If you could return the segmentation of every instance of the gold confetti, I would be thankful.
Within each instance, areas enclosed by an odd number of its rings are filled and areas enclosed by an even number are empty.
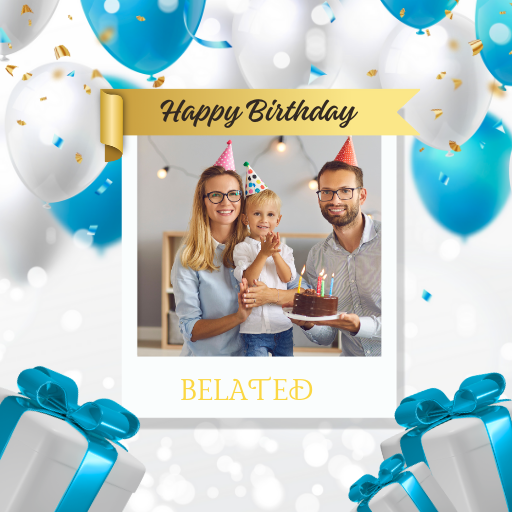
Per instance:
[[[22,121],[23,120],[18,120],[17,123],[22,126],[26,125],[26,122]]]
[[[424,151],[425,148],[423,147],[418,151],[420,152]]]
[[[431,35],[429,29],[426,29],[427,36],[430,36]]]
[[[52,75],[53,79],[57,80],[62,78],[64,75],[64,70],[60,69],[55,69],[52,73]]]
[[[105,29],[100,33],[99,38],[102,43],[106,43],[110,41],[113,37],[115,33],[113,27],[109,27]]]
[[[508,55],[512,55],[512,51],[508,53],[510,54]]]
[[[33,12],[29,6],[25,4],[24,6],[23,4],[21,15],[25,14],[26,13],[33,13]]]
[[[502,11],[501,10],[500,15],[502,15],[506,14],[506,11]]]
[[[441,72],[441,73],[437,75],[436,79],[440,80],[444,78],[446,74],[446,72]]]
[[[91,78],[93,79],[98,77],[103,78],[103,76],[99,70],[95,69],[94,69],[92,73],[92,74]]]
[[[483,48],[483,44],[480,39],[479,41],[478,39],[468,43],[471,47],[473,52],[473,56],[476,56]]]
[[[55,47],[54,52],[55,50],[55,55],[57,60],[65,56],[70,56],[70,54],[67,48],[63,45],[58,45],[60,46]]]
[[[22,76],[22,80],[25,81],[29,80],[32,75],[31,73],[27,73]]]
[[[84,85],[84,89],[86,93],[90,95],[91,93],[91,88],[85,84]]]
[[[454,90],[458,89],[462,84],[462,80],[458,79],[452,79],[452,80],[454,83]]]
[[[493,95],[493,96],[498,97],[503,97],[507,94],[506,93],[497,83],[497,82],[493,80],[493,81],[489,83],[489,89]]]
[[[160,76],[154,83],[153,81],[153,87],[156,88],[161,87],[163,84],[165,80],[165,78],[164,76]]]
[[[12,45],[13,44],[9,43],[8,44],[9,49],[12,49]]]
[[[46,101],[47,99],[47,97],[43,97],[39,99],[41,100],[39,101]]]
[[[18,67],[17,66],[11,65],[7,65],[6,67],[6,71],[12,76],[13,76],[13,70]]]
[[[451,39],[450,41],[449,39],[448,45],[451,50],[456,51],[459,49],[459,44],[457,40],[453,39]]]
[[[142,21],[146,21],[144,17],[140,16],[136,16],[137,19],[142,22]]]
[[[453,15],[452,11],[448,10],[445,10],[445,14],[447,18],[451,20],[453,19]]]
[[[452,150],[456,152],[461,152],[461,150],[460,146],[456,144],[457,143],[453,141],[449,141],[449,145]]]
[[[81,163],[83,159],[81,154],[77,152],[75,155],[75,158],[78,164],[80,164]]]
[[[73,19],[71,15],[68,15],[68,17],[71,21]]]
[[[437,119],[443,114],[443,110],[441,109],[432,109],[432,113],[433,111],[435,114],[435,119]]]
[[[373,69],[371,70],[367,73],[367,76],[372,77],[376,75],[377,74],[377,70]]]
[[[28,24],[30,26],[32,26],[32,21],[33,20],[29,19]]]
[[[402,10],[400,12],[400,17],[401,17],[403,18],[405,14],[405,10],[403,7]]]

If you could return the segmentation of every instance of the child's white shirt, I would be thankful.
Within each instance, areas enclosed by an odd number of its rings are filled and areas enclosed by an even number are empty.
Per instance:
[[[251,313],[246,320],[240,326],[240,333],[252,334],[269,333],[274,334],[282,332],[291,328],[292,324],[290,319],[283,314],[282,306],[266,304],[259,307],[253,308]],[[247,236],[244,241],[235,246],[233,256],[235,267],[234,276],[240,283],[243,277],[243,273],[254,261],[258,255],[261,249],[261,242]],[[263,282],[270,288],[281,290],[287,290],[287,283],[283,283],[278,275],[274,260],[271,256],[267,258],[258,280]],[[285,244],[281,243],[279,248],[281,249],[280,255],[291,270],[291,282],[296,276],[296,272],[293,255],[293,250]]]

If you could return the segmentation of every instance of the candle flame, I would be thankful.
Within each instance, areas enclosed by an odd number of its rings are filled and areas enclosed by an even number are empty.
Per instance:
[[[323,277],[323,280],[325,280],[327,276],[327,275],[326,273]]]
[[[332,278],[334,278],[334,273],[332,273]]]
[[[324,273],[325,271],[323,268],[320,274],[321,277]]]
[[[301,275],[303,275],[305,271],[305,266],[304,264],[302,271],[301,270]]]

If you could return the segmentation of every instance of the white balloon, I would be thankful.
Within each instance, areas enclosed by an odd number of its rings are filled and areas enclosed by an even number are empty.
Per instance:
[[[380,0],[344,0],[340,4],[340,15],[332,26],[337,31],[338,43],[344,50],[339,73],[332,88],[381,89],[380,76],[378,68],[379,55],[383,44],[393,29],[401,24],[384,6]],[[367,72],[373,69],[377,70],[377,75],[368,77]]]
[[[379,61],[379,71],[382,87],[388,89],[417,89],[421,90],[406,104],[404,118],[419,132],[418,139],[429,146],[439,149],[450,151],[449,141],[453,141],[460,146],[474,134],[481,124],[488,110],[492,98],[491,85],[495,80],[485,66],[480,55],[473,56],[471,47],[468,43],[476,39],[474,23],[464,16],[454,13],[452,19],[445,18],[437,24],[429,28],[430,36],[416,34],[416,29],[405,26],[396,27],[383,45]],[[437,119],[432,109],[442,109],[442,115]],[[454,79],[463,81],[456,90]],[[442,79],[436,79],[442,72],[447,72]]]
[[[13,166],[26,187],[41,199],[50,203],[62,201],[76,195],[89,186],[105,167],[104,146],[100,141],[100,90],[112,88],[102,77],[92,79],[92,69],[80,64],[68,61],[44,65],[32,71],[32,77],[25,81],[20,81],[12,91],[7,104],[5,119],[5,128],[9,152]],[[90,94],[86,93],[85,86],[90,87]],[[68,76],[73,71],[75,76]],[[25,123],[21,126],[18,121]]]
[[[253,88],[287,88],[308,87],[312,64],[327,74],[316,79],[310,86],[316,88],[328,88],[332,86],[340,67],[343,49],[339,42],[335,24],[339,22],[339,1],[334,1],[329,3],[337,19],[332,23],[319,0],[251,0],[245,10],[235,15],[233,21],[232,43],[240,70],[247,84]]]
[[[17,2],[10,0],[0,0],[0,29],[4,29],[3,30],[11,42],[0,43],[0,60],[10,60],[2,56],[12,54],[24,48],[34,40],[41,32],[47,24],[52,16],[60,0],[30,0],[29,7],[33,12],[27,12],[22,14],[23,3]]]

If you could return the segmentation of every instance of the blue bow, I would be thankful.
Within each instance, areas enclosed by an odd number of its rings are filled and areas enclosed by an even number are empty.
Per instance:
[[[18,387],[21,393],[37,403],[39,407],[49,412],[66,418],[84,430],[113,441],[118,441],[132,437],[138,432],[140,425],[137,417],[114,401],[106,399],[101,399],[78,406],[78,387],[73,380],[63,375],[43,367],[37,367],[33,369],[22,371],[18,378]]]
[[[432,425],[455,416],[470,414],[481,408],[496,403],[505,389],[505,378],[500,374],[493,373],[471,377],[463,381],[451,402],[444,393],[438,389],[432,388],[410,396],[402,400],[395,413],[395,418],[398,423],[406,428],[423,427]]]
[[[0,404],[0,460],[3,455],[17,424],[25,412],[34,411],[62,419],[79,431],[87,440],[88,448],[75,475],[57,507],[55,512],[87,512],[104,484],[117,459],[118,453],[112,444],[107,439],[114,442],[134,436],[139,430],[139,420],[130,412],[112,400],[102,399],[78,406],[78,388],[73,380],[43,367],[22,371],[18,378],[18,387],[25,397],[15,396],[8,396]]]
[[[497,404],[501,403],[500,396],[504,392],[506,383],[504,377],[497,373],[489,373],[468,378],[463,381],[451,402],[442,391],[434,388],[412,395],[402,400],[395,413],[395,419],[401,425],[409,429],[401,438],[400,443],[401,449],[408,466],[421,462],[428,463],[422,444],[422,436],[430,430],[456,417],[475,417],[482,421],[486,429],[494,456],[509,512],[512,512],[512,421],[508,409]]]
[[[395,483],[400,484],[404,489],[416,506],[419,512],[438,512],[434,505],[412,473],[408,471],[404,472],[405,464],[404,456],[397,454],[383,461],[380,466],[378,478],[368,474],[357,480],[351,487],[349,493],[349,499],[354,502],[359,502],[358,512],[367,512],[372,510],[369,507],[369,501],[383,488],[388,485]]]

